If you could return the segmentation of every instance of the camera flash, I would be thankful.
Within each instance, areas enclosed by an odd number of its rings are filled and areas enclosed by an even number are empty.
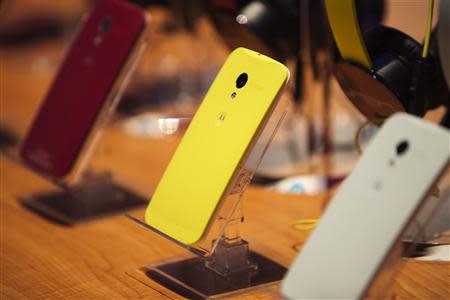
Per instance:
[[[230,97],[232,100],[235,99],[236,95],[237,96],[236,92],[233,92]]]

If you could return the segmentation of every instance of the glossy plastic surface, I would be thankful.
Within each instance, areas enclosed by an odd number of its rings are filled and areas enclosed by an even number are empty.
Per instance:
[[[28,165],[39,172],[51,177],[60,178],[65,177],[72,169],[97,120],[102,109],[111,105],[113,100],[110,96],[114,86],[127,62],[135,45],[146,25],[146,17],[142,10],[124,1],[118,0],[99,0],[91,12],[89,16],[73,43],[30,129],[21,149],[21,157]]]
[[[346,60],[356,63],[369,70],[372,66],[371,58],[368,53],[360,28],[355,4],[355,0],[325,0],[325,5],[332,32],[342,57]]]
[[[275,106],[277,98],[288,78],[288,71],[285,66],[265,56],[243,48],[239,48],[232,52],[217,76],[178,147],[157,188],[146,211],[145,220],[148,225],[184,244],[191,245],[200,241],[205,233],[219,206],[226,195],[230,194],[233,180],[239,174],[245,160]],[[237,88],[236,80],[241,73],[248,73],[248,82],[241,88]]]
[[[382,267],[388,267],[395,270],[401,257],[399,239],[414,216],[426,202],[426,197],[447,166],[450,158],[449,148],[450,132],[435,125],[405,114],[398,114],[389,119],[365,151],[363,156],[330,203],[319,224],[308,240],[283,281],[282,292],[291,299],[358,299],[366,295],[369,290],[371,299],[382,299],[388,285],[393,282],[392,277],[376,278]],[[391,271],[389,275],[394,275],[396,271]],[[371,287],[376,285],[377,289]]]

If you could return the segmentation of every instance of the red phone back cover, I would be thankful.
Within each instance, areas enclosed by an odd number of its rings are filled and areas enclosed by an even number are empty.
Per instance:
[[[22,147],[21,155],[27,164],[41,173],[59,178],[66,176],[71,170],[95,122],[98,115],[106,101],[117,77],[127,61],[133,47],[146,25],[145,15],[142,10],[122,0],[98,0],[96,4],[72,45],[35,119]],[[100,24],[106,18],[110,19],[111,25],[99,44],[95,45],[93,40],[101,33]]]

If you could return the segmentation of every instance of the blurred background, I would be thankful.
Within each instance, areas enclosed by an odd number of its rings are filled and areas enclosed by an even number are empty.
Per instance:
[[[261,253],[282,251],[279,261],[287,265],[301,247],[342,180],[349,174],[360,155],[355,136],[363,148],[379,129],[374,125],[365,125],[367,120],[345,96],[333,74],[333,66],[339,59],[323,6],[323,1],[311,0],[128,0],[144,9],[150,20],[146,36],[147,46],[122,94],[119,104],[111,116],[92,152],[89,163],[82,173],[108,174],[116,183],[149,200],[190,121],[227,56],[235,47],[245,47],[258,51],[284,63],[290,70],[290,80],[282,96],[288,111],[245,195],[246,217],[242,232]],[[7,280],[19,289],[34,291],[56,289],[44,280],[45,288],[23,276],[28,273],[42,279],[47,266],[50,282],[63,282],[61,274],[72,273],[84,280],[81,288],[67,280],[67,289],[97,292],[98,288],[86,288],[105,278],[112,283],[108,290],[124,291],[124,287],[108,277],[115,273],[122,283],[123,268],[136,268],[149,262],[149,258],[165,258],[181,251],[173,243],[161,238],[157,239],[122,215],[71,229],[53,227],[48,223],[31,216],[18,202],[23,196],[33,198],[38,192],[56,190],[55,185],[35,172],[24,172],[15,156],[80,26],[94,4],[95,0],[0,0],[0,154],[15,161],[2,162],[2,202],[1,212],[2,245],[6,250]],[[422,43],[426,30],[427,0],[357,0],[357,8],[360,26],[365,30],[382,24],[397,28]],[[430,291],[430,282],[448,289],[448,264],[437,263],[431,270],[416,269],[404,276],[412,282],[404,289]],[[427,241],[440,237],[436,232],[447,232],[442,243],[448,243],[449,213],[447,201],[420,240]],[[449,174],[440,183],[440,199],[450,200]],[[425,118],[437,123],[446,111],[440,107],[427,112]],[[76,273],[86,270],[95,272],[95,280]],[[434,25],[437,21],[439,1],[435,1]],[[426,226],[419,217],[415,226],[421,230]],[[308,220],[306,229],[296,225]],[[134,212],[141,218],[144,214],[141,209]],[[139,288],[129,285],[133,293]]]
[[[93,164],[125,176],[134,177],[130,181],[145,184],[149,177],[158,178],[168,160],[161,158],[161,167],[149,166],[145,163],[147,141],[152,141],[151,145],[177,143],[219,69],[232,49],[241,46],[256,50],[285,63],[291,71],[291,80],[283,96],[289,103],[289,112],[257,173],[255,183],[268,185],[280,192],[317,193],[326,190],[342,180],[352,167],[359,154],[355,146],[355,133],[366,120],[346,98],[333,76],[332,67],[338,56],[321,1],[207,0],[132,0],[144,9],[151,18],[146,40],[148,45],[123,95],[114,115],[110,120],[106,134],[117,135],[116,140],[103,138],[95,149]],[[60,1],[38,0],[2,0],[0,6],[1,114],[0,124],[2,145],[19,145],[35,114],[83,18],[96,1],[70,0]],[[365,0],[356,2],[361,26],[365,29],[384,24],[400,29],[421,42],[425,34],[426,1],[414,0]],[[366,126],[360,137],[363,144],[377,131],[376,126]],[[438,119],[442,114],[442,110],[429,113],[426,118]],[[110,163],[110,156],[119,158],[116,166]],[[130,171],[133,160],[136,164],[134,172]]]

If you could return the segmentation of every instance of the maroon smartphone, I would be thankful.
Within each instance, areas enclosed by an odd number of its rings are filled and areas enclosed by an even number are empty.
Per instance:
[[[123,0],[98,0],[74,41],[34,121],[22,146],[20,155],[27,165],[39,172],[51,177],[60,178],[67,176],[72,170],[84,147],[89,147],[87,141],[101,114],[113,105],[118,86],[130,67],[131,60],[135,59],[138,46],[147,24],[145,13],[139,8]]]

